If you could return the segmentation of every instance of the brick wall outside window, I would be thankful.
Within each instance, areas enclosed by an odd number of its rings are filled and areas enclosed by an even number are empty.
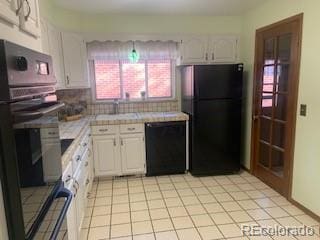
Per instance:
[[[137,63],[132,63],[128,61],[116,61],[98,60],[94,63],[96,90],[96,100],[111,99],[125,99],[125,94],[130,93],[130,99],[141,99],[141,91],[147,92],[149,98],[172,98],[172,68],[170,60],[156,60],[140,61]]]

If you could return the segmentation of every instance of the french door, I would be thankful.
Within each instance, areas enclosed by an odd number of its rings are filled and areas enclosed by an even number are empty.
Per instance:
[[[295,123],[297,108],[298,82],[299,76],[300,51],[302,20],[302,15],[298,15],[267,27],[257,30],[256,37],[255,76],[253,119],[252,157],[253,173],[284,196],[288,197],[290,195],[294,142]]]

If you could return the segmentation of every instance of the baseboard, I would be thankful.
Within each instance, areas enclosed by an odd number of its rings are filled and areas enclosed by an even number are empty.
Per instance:
[[[311,217],[315,219],[316,221],[320,222],[320,216],[319,216],[307,208],[305,207],[301,204],[294,200],[290,197],[288,200],[288,201],[301,210]]]
[[[319,216],[313,212],[296,201],[294,200],[290,197],[289,196],[288,201],[301,210],[308,215],[313,218],[317,221],[320,222],[320,216]],[[251,174],[252,174],[251,170],[246,167],[245,166],[241,164],[241,168],[245,171]]]
[[[251,170],[246,167],[245,166],[241,164],[240,167],[244,170],[249,173],[251,173]]]

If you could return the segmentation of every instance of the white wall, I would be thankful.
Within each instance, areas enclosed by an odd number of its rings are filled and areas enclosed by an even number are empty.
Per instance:
[[[298,106],[301,104],[307,104],[308,108],[307,117],[297,116],[294,163],[292,198],[319,216],[320,216],[320,133],[319,125],[320,121],[320,102],[319,98],[320,82],[319,60],[320,46],[320,13],[319,15],[320,4],[320,0],[268,0],[263,4],[244,15],[243,23],[242,48],[242,55],[245,63],[246,79],[248,86],[247,101],[246,132],[245,167],[250,167],[251,116],[252,108],[252,91],[254,58],[255,34],[256,29],[266,26],[281,20],[300,13],[304,13],[301,65],[300,73]]]

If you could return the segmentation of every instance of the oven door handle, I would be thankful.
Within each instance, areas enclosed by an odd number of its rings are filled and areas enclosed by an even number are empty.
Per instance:
[[[48,212],[54,201],[63,187],[63,183],[60,179],[60,181],[58,181],[54,187],[54,188],[51,193],[46,200],[39,213],[26,235],[26,240],[31,240],[34,238],[38,231],[40,227]]]
[[[39,111],[21,112],[14,112],[13,114],[15,118],[38,118],[43,116],[54,111],[56,111],[65,106],[65,104],[63,103],[58,103],[54,105],[40,110]]]
[[[65,217],[67,213],[72,200],[72,197],[73,195],[71,191],[65,188],[62,188],[59,192],[56,198],[56,199],[61,198],[66,198],[65,202],[62,208],[59,216],[55,226],[52,233],[50,237],[50,239],[57,239],[60,229],[63,223]]]

